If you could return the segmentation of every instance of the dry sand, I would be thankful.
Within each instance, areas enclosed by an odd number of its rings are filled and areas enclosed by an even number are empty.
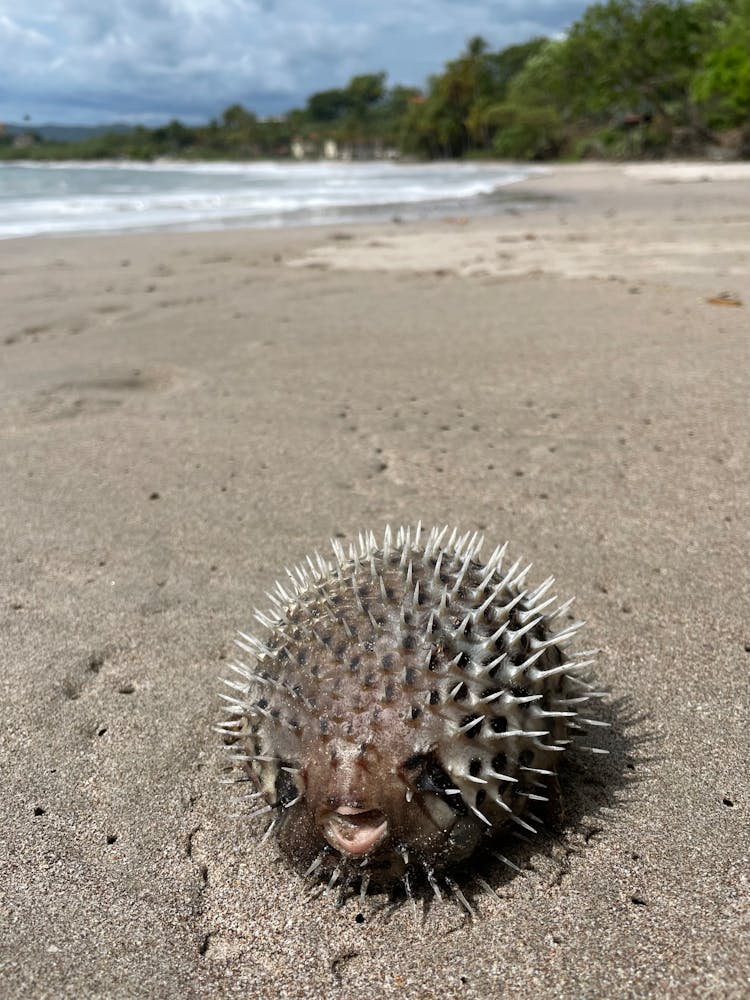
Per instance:
[[[0,495],[3,554],[0,848],[0,994],[4,997],[685,997],[745,997],[747,988],[746,733],[745,682],[748,652],[745,558],[747,396],[746,177],[743,168],[585,167],[554,169],[523,184],[538,207],[492,218],[343,229],[18,240],[0,244]],[[612,690],[610,757],[574,762],[568,783],[570,825],[564,834],[512,849],[527,873],[483,872],[501,897],[476,896],[481,918],[471,923],[456,905],[433,906],[416,923],[408,905],[388,913],[380,897],[337,910],[333,898],[308,899],[305,885],[237,813],[230,791],[216,784],[217,681],[236,626],[245,626],[279,569],[337,533],[418,520],[482,528],[492,543],[509,537],[544,576],[553,572],[589,623],[585,643],[603,647],[597,676]]]

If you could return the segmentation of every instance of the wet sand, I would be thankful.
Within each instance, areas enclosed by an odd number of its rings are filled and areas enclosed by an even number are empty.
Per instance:
[[[496,217],[325,229],[14,240],[0,243],[0,502],[4,573],[1,597],[0,993],[8,997],[654,997],[744,997],[747,983],[747,575],[747,184],[740,167],[593,167],[560,167],[523,183],[539,207]],[[333,893],[316,899],[270,844],[257,844],[264,822],[244,819],[231,791],[217,783],[218,682],[236,627],[252,627],[252,610],[278,574],[331,536],[419,520],[478,528],[532,560],[537,582],[552,572],[588,623],[581,645],[601,647],[597,676],[612,696],[600,715],[614,725],[600,737],[610,756],[572,759],[567,778],[568,824],[564,831],[506,849],[524,870],[482,869],[497,897],[466,883],[481,917],[471,922],[456,904],[388,908],[382,895],[337,909]]]

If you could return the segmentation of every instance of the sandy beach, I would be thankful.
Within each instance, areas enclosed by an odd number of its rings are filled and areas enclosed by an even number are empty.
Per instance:
[[[519,184],[530,206],[481,218],[453,216],[418,224],[5,240],[0,243],[0,503],[4,569],[1,596],[0,996],[4,997],[485,998],[745,997],[748,973],[747,764],[747,324],[748,164],[556,166]],[[252,628],[252,611],[284,568],[331,538],[418,520],[475,529],[533,560],[536,583],[552,573],[587,623],[582,645],[601,648],[595,675],[612,694],[600,715],[613,725],[600,739],[610,756],[570,761],[566,830],[511,849],[523,872],[481,871],[497,895],[472,893],[480,918],[472,922],[455,903],[390,909],[381,895],[337,909],[334,893],[310,899],[307,885],[244,816],[232,790],[219,785],[218,690],[236,628]]]

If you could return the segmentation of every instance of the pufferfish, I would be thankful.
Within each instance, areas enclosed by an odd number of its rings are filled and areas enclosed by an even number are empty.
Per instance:
[[[552,576],[533,588],[525,582],[531,566],[506,562],[506,542],[484,560],[478,535],[436,528],[424,533],[420,526],[386,530],[381,543],[369,532],[347,549],[332,539],[333,558],[309,557],[269,594],[271,610],[254,614],[263,630],[259,636],[242,633],[236,643],[248,658],[232,662],[220,731],[229,760],[229,780],[249,782],[255,815],[271,818],[263,840],[274,835],[282,850],[300,871],[342,891],[384,889],[400,881],[410,896],[417,881],[429,884],[438,898],[446,887],[472,910],[451,872],[484,845],[497,846],[509,833],[536,833],[545,809],[559,809],[558,769],[567,748],[585,727],[605,724],[578,714],[591,699],[600,697],[586,678],[593,650],[569,653],[569,644],[584,622],[568,620],[569,602],[550,595]],[[493,854],[515,868],[502,853]]]

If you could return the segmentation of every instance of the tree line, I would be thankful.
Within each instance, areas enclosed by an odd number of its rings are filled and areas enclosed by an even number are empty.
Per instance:
[[[0,157],[97,158],[127,157],[146,160],[162,156],[190,158],[261,158],[320,154],[327,141],[330,149],[354,156],[399,155],[426,158],[495,157],[525,159],[652,156],[699,153],[716,142],[750,156],[750,0],[610,0],[590,6],[561,39],[537,38],[493,52],[482,37],[471,38],[459,56],[430,78],[424,90],[388,84],[385,72],[356,75],[346,86],[311,94],[304,107],[277,118],[261,119],[238,102],[206,125],[188,126],[177,120],[153,129],[140,126],[128,132],[100,135],[75,143],[37,142],[20,149],[7,136],[0,147]]]

